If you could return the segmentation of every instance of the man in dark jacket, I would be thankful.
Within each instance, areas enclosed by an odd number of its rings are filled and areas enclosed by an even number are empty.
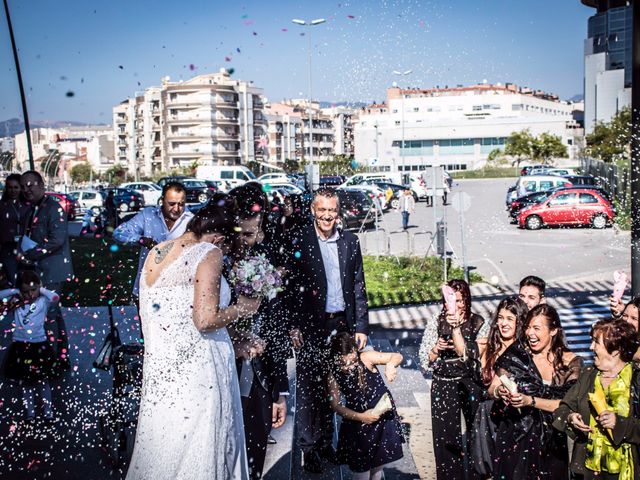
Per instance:
[[[332,445],[333,435],[333,415],[327,394],[328,338],[333,334],[344,331],[353,333],[360,349],[366,345],[369,331],[368,312],[362,256],[357,236],[347,231],[341,231],[336,228],[336,221],[339,215],[339,202],[335,190],[321,189],[316,192],[311,208],[314,219],[314,224],[303,228],[293,242],[289,270],[292,276],[291,301],[292,330],[291,335],[295,347],[299,349],[296,368],[297,380],[296,394],[297,402],[296,420],[298,425],[299,445],[303,452],[304,468],[307,472],[318,473],[322,472],[321,457],[331,461],[335,461],[335,452]]]
[[[67,215],[58,202],[52,197],[45,194],[45,186],[41,175],[35,171],[28,171],[22,174],[20,182],[23,196],[30,205],[31,210],[26,216],[26,222],[23,229],[24,234],[20,247],[21,253],[17,256],[23,268],[34,268],[39,273],[43,287],[52,290],[61,295],[64,283],[70,280],[73,276],[73,271],[70,252],[68,230]],[[55,302],[51,304],[48,314],[49,319],[55,322],[58,330],[55,335],[58,353],[61,358],[68,361],[68,345],[65,325],[59,303]]]

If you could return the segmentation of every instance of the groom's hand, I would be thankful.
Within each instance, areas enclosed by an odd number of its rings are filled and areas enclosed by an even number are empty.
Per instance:
[[[368,338],[367,334],[361,333],[356,333],[355,336],[355,340],[357,344],[358,348],[358,350],[362,350],[366,346]]]
[[[287,411],[286,404],[286,400],[285,396],[280,395],[277,402],[272,404],[272,428],[279,428],[285,423]]]
[[[297,328],[293,328],[289,333],[292,343],[294,349],[298,349],[302,346],[304,342],[303,337],[301,331]]]

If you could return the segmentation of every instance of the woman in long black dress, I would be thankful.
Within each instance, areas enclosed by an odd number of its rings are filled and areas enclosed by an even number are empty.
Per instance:
[[[488,392],[504,402],[497,402],[493,407],[504,406],[496,436],[496,452],[493,465],[493,479],[546,479],[560,480],[568,478],[568,455],[566,435],[552,428],[553,411],[558,408],[560,401],[579,376],[583,360],[568,349],[557,310],[548,305],[542,304],[535,307],[528,313],[525,323],[525,337],[523,341],[514,343],[497,359],[495,366],[496,373]],[[517,384],[517,391],[510,391],[500,378],[504,375]]]
[[[369,479],[377,480],[382,478],[383,466],[403,457],[402,445],[404,441],[399,420],[389,391],[376,367],[378,365],[385,365],[385,375],[388,381],[394,381],[397,369],[404,359],[400,353],[384,353],[370,350],[359,353],[354,338],[347,332],[341,332],[333,338],[331,349],[332,368],[329,377],[329,391],[332,407],[342,418],[338,441],[337,455],[340,463],[347,464],[354,473],[353,480]],[[381,413],[374,408],[385,394],[389,397],[391,409]],[[346,401],[346,405],[340,404],[343,397]]]
[[[436,319],[427,323],[420,349],[420,358],[422,367],[433,372],[431,396],[432,429],[438,480],[463,480],[480,478],[468,461],[465,468],[465,458],[470,452],[470,436],[466,437],[466,441],[463,445],[461,412],[468,427],[472,425],[481,397],[481,389],[478,378],[477,355],[472,352],[484,321],[482,317],[471,312],[471,298],[468,284],[462,280],[452,280],[447,283],[454,290],[456,297],[456,313],[448,312],[444,297],[442,311]]]

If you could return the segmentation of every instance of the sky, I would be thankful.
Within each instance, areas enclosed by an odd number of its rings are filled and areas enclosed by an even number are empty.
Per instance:
[[[308,45],[311,34],[313,98],[325,101],[384,101],[386,89],[396,80],[402,87],[429,87],[463,84],[509,82],[558,94],[565,100],[583,92],[583,42],[586,37],[587,19],[596,12],[575,0],[357,0],[346,2],[309,1],[135,0],[28,0],[8,0],[27,96],[29,115],[32,121],[59,120],[110,124],[112,107],[146,87],[158,85],[164,75],[177,80],[232,67],[234,79],[252,80],[270,101],[309,96]],[[6,19],[2,16],[0,30],[0,120],[22,117],[19,94]],[[325,18],[327,22],[313,27],[300,27],[290,20]],[[413,72],[402,79],[393,76],[393,70]]]

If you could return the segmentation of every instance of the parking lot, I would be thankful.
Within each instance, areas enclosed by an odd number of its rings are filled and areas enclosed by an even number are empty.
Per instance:
[[[466,251],[469,264],[474,266],[488,280],[496,277],[500,284],[512,285],[525,275],[536,274],[548,280],[561,280],[593,278],[609,278],[615,269],[630,269],[630,237],[628,232],[621,232],[614,228],[599,230],[588,228],[546,228],[536,231],[522,230],[510,223],[504,201],[507,188],[514,184],[515,179],[456,180],[449,198],[458,192],[465,191],[472,201],[469,210],[464,213]],[[363,245],[368,253],[383,253],[387,251],[394,255],[403,255],[409,251],[417,255],[424,255],[429,248],[430,234],[434,228],[434,209],[420,201],[410,219],[410,227],[406,233],[401,230],[401,214],[390,210],[379,223],[380,231],[369,231],[361,235]],[[437,218],[445,217],[448,225],[448,236],[453,252],[462,261],[462,244],[459,214],[449,205],[443,208],[439,201],[436,208]]]

